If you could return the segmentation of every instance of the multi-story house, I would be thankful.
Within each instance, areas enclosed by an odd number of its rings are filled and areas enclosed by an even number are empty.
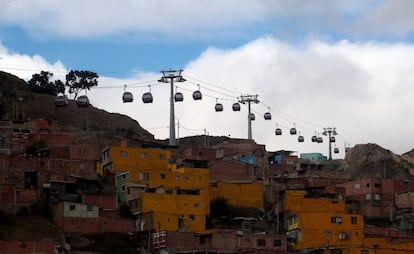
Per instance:
[[[321,193],[308,190],[287,190],[284,194],[283,205],[284,203],[285,227],[289,250],[309,253],[322,254],[343,254],[347,253],[356,254],[368,254],[373,253],[377,254],[388,253],[414,253],[414,242],[409,241],[405,238],[396,237],[386,236],[376,236],[365,233],[369,231],[364,224],[364,216],[360,214],[351,214],[346,212],[346,203],[344,199],[327,196]]]
[[[365,178],[334,185],[334,187],[338,187],[343,189],[342,194],[348,199],[356,201],[359,203],[359,208],[358,213],[363,214],[370,223],[380,222],[382,224],[388,221],[389,222],[393,215],[393,208],[395,201],[395,196],[399,193],[414,191],[414,185],[412,184],[410,179],[398,179],[376,178]],[[330,192],[334,191],[331,187]]]
[[[164,230],[177,231],[202,232],[206,227],[206,217],[209,213],[209,173],[207,168],[197,168],[197,161],[179,161],[171,157],[171,151],[162,149],[136,148],[123,146],[119,147],[110,147],[103,150],[101,157],[103,172],[109,173],[124,172],[129,172],[129,177],[131,184],[127,184],[127,196],[126,201],[130,205],[131,209],[137,216],[137,229],[140,231],[160,231]]]

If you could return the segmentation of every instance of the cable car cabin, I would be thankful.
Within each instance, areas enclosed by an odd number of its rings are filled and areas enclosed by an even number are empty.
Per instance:
[[[196,100],[201,100],[202,99],[202,95],[200,91],[198,90],[196,91],[194,91],[193,94],[193,99]]]
[[[318,142],[318,140],[317,136],[312,136],[311,139],[312,142]]]
[[[278,128],[276,128],[275,131],[275,135],[280,136],[278,135],[282,135],[282,129]]]
[[[147,92],[143,94],[142,99],[143,103],[152,103],[153,101],[153,97],[151,93],[149,92]]]
[[[183,100],[183,94],[180,92],[176,92],[174,98],[175,102],[182,102]]]
[[[335,154],[339,153],[339,150],[336,146],[334,149],[334,153],[337,153]]]
[[[223,110],[223,105],[220,103],[216,103],[215,107],[215,111],[218,112],[224,111]]]
[[[130,92],[126,92],[128,91],[124,92],[122,97],[123,103],[128,103],[133,102],[133,94]]]
[[[60,94],[58,94],[55,99],[55,106],[58,107],[66,106],[68,103],[68,101],[66,95]]]
[[[254,113],[250,113],[249,118],[252,122],[253,121],[255,120],[255,114]]]
[[[298,142],[304,142],[304,137],[303,136],[299,136],[298,138]]]
[[[76,101],[77,106],[80,107],[88,107],[90,103],[89,104],[89,100],[87,96],[86,95],[82,95],[78,97]]]
[[[271,120],[271,113],[270,112],[266,112],[264,115],[264,119],[267,120]]]
[[[233,111],[240,111],[241,108],[239,103],[234,103],[232,106]]]
[[[295,129],[294,127],[290,129],[290,134],[292,135],[296,135],[297,134],[296,127]]]
[[[323,138],[321,137],[317,137],[317,143],[323,143]]]
[[[335,142],[335,137],[333,136],[330,137],[330,142],[333,143]]]

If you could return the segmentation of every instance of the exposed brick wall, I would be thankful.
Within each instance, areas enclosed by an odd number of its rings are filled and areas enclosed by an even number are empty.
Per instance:
[[[243,163],[235,161],[231,161],[229,162],[218,163],[214,165],[209,168],[210,174],[210,181],[214,182],[215,181],[254,181],[253,174],[253,166]]]
[[[54,241],[52,240],[42,240],[40,241],[23,241],[25,242],[19,241],[0,241],[0,253],[3,254],[28,254],[35,253],[50,254],[54,254]]]
[[[97,218],[83,218],[63,217],[63,202],[53,205],[53,223],[62,231],[68,233],[97,233],[110,232],[127,233],[132,230],[132,222],[130,219],[126,219],[113,216],[103,216],[102,214]]]
[[[88,204],[96,205],[99,206],[104,209],[108,209],[112,210],[117,209],[117,196],[101,195],[82,195],[83,203]]]

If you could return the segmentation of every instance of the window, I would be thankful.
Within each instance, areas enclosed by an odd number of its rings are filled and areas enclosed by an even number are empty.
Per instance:
[[[332,236],[332,232],[330,231],[325,231],[324,234],[325,237],[331,237]]]
[[[291,216],[287,218],[288,222],[288,225],[296,224],[298,221],[297,216],[295,215],[293,216]]]
[[[371,200],[371,193],[367,193],[366,196],[366,200]]]
[[[76,210],[76,206],[73,204],[72,203],[69,207],[70,212],[71,211],[75,211]]]
[[[369,188],[370,187],[370,183],[366,183],[366,187]]]
[[[89,212],[93,211],[93,205],[88,204],[87,207],[87,211]]]
[[[330,254],[342,254],[342,250],[340,249],[334,249],[330,251]]]
[[[257,246],[266,246],[266,240],[264,239],[257,239]]]
[[[144,159],[147,158],[147,153],[143,152],[141,152],[140,157],[140,158]]]
[[[166,179],[166,174],[165,173],[161,173],[160,176],[161,179]]]
[[[380,188],[381,187],[381,183],[375,183],[374,186],[376,188]]]
[[[159,159],[161,160],[165,160],[166,158],[166,154],[159,154]]]
[[[180,178],[180,176],[176,175],[175,178],[177,180],[181,179]]]
[[[121,189],[122,192],[125,192],[126,188],[125,186],[122,186]]]
[[[281,246],[282,245],[282,241],[278,239],[274,239],[273,242],[273,246]]]
[[[351,224],[357,224],[357,217],[351,217]]]
[[[341,224],[342,222],[342,218],[338,216],[334,216],[336,217],[331,217],[331,223],[337,224]]]
[[[354,187],[354,189],[360,189],[360,184],[355,184]]]
[[[142,172],[140,173],[139,174],[139,179],[142,180],[149,180],[149,173],[147,172]]]
[[[86,148],[82,148],[78,149],[78,155],[80,156],[84,156],[86,154],[85,149]]]
[[[377,200],[381,200],[381,194],[377,193],[374,195],[374,199]]]
[[[84,170],[85,168],[85,163],[81,162],[79,165],[79,169],[81,170]]]
[[[367,250],[361,250],[360,253],[363,254],[369,254],[369,251]]]
[[[194,203],[194,207],[197,208],[201,207],[200,206],[199,203]]]
[[[127,151],[120,151],[120,156],[123,157],[127,157]]]

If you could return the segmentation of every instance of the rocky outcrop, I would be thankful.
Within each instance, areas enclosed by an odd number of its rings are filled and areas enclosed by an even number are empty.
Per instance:
[[[414,163],[410,162],[403,156],[398,155],[377,145],[378,144],[359,144],[350,149],[347,153],[344,160],[344,170],[350,172],[353,179],[357,179],[369,177],[392,178],[404,179],[412,177],[410,172],[414,170]]]

